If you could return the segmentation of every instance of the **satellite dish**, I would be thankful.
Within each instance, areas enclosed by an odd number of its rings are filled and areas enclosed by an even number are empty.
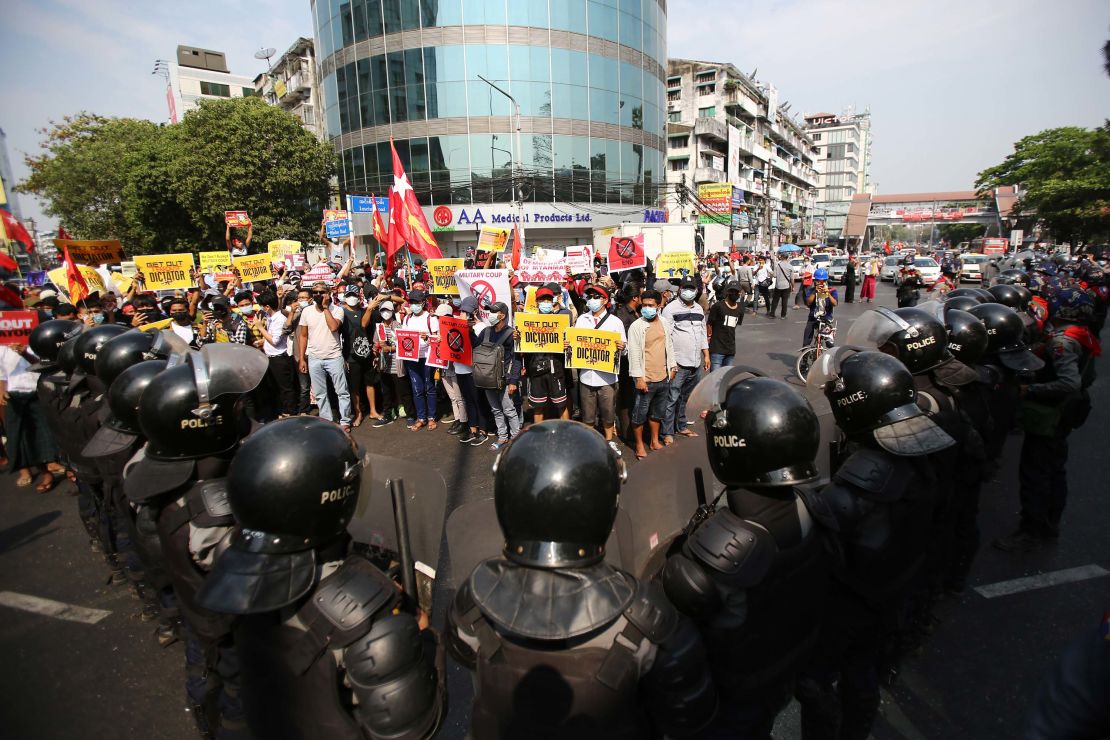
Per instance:
[[[276,53],[276,49],[271,47],[266,48],[262,48],[254,53],[254,58],[261,60],[266,60],[269,68],[270,64],[270,58]]]

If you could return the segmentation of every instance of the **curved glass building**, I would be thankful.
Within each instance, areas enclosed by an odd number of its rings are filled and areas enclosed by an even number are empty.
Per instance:
[[[520,191],[534,213],[566,213],[579,228],[632,219],[635,208],[655,208],[664,178],[665,136],[666,0],[316,0],[312,2],[323,105],[328,135],[342,158],[341,189],[347,194],[385,193],[392,180],[389,140],[392,135],[421,203],[431,210],[447,205],[457,221],[463,206],[506,205],[512,200],[515,123],[511,101],[480,78],[486,78],[512,95],[521,107]],[[451,223],[442,207],[434,219],[440,231],[469,224],[470,217]],[[573,218],[578,213],[594,214],[586,223]]]

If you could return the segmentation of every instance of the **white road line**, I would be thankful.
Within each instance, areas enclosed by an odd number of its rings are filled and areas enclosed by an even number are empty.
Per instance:
[[[7,591],[0,591],[0,605],[55,618],[89,624],[96,624],[112,613],[109,611],[77,606],[39,597]]]
[[[984,597],[989,599],[1062,584],[1075,582],[1110,575],[1109,571],[1097,565],[1092,564],[1072,568],[975,587],[974,590]]]

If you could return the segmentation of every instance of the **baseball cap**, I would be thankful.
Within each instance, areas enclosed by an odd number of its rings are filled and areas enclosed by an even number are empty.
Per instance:
[[[437,306],[435,311],[435,315],[440,317],[453,315],[453,311],[451,305],[448,303],[442,303]]]
[[[682,289],[690,288],[694,289],[698,289],[698,283],[691,277],[687,276],[682,279],[679,286]]]
[[[550,288],[545,285],[537,289],[535,296],[537,300],[544,297],[554,298],[554,292]]]
[[[655,281],[653,285],[654,290],[660,293],[663,293],[669,291],[673,292],[675,286],[669,280],[660,278]]]
[[[56,291],[49,289],[45,289],[40,292],[39,297],[42,298],[52,297],[56,297],[57,295]]]
[[[408,293],[407,300],[412,303],[421,303],[427,300],[427,297],[423,290],[414,289]]]

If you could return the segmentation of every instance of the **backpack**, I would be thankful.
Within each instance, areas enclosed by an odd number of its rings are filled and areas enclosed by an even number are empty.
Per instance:
[[[477,388],[500,390],[505,386],[505,364],[504,347],[498,343],[485,342],[473,348],[471,365],[473,372],[473,380]]]

